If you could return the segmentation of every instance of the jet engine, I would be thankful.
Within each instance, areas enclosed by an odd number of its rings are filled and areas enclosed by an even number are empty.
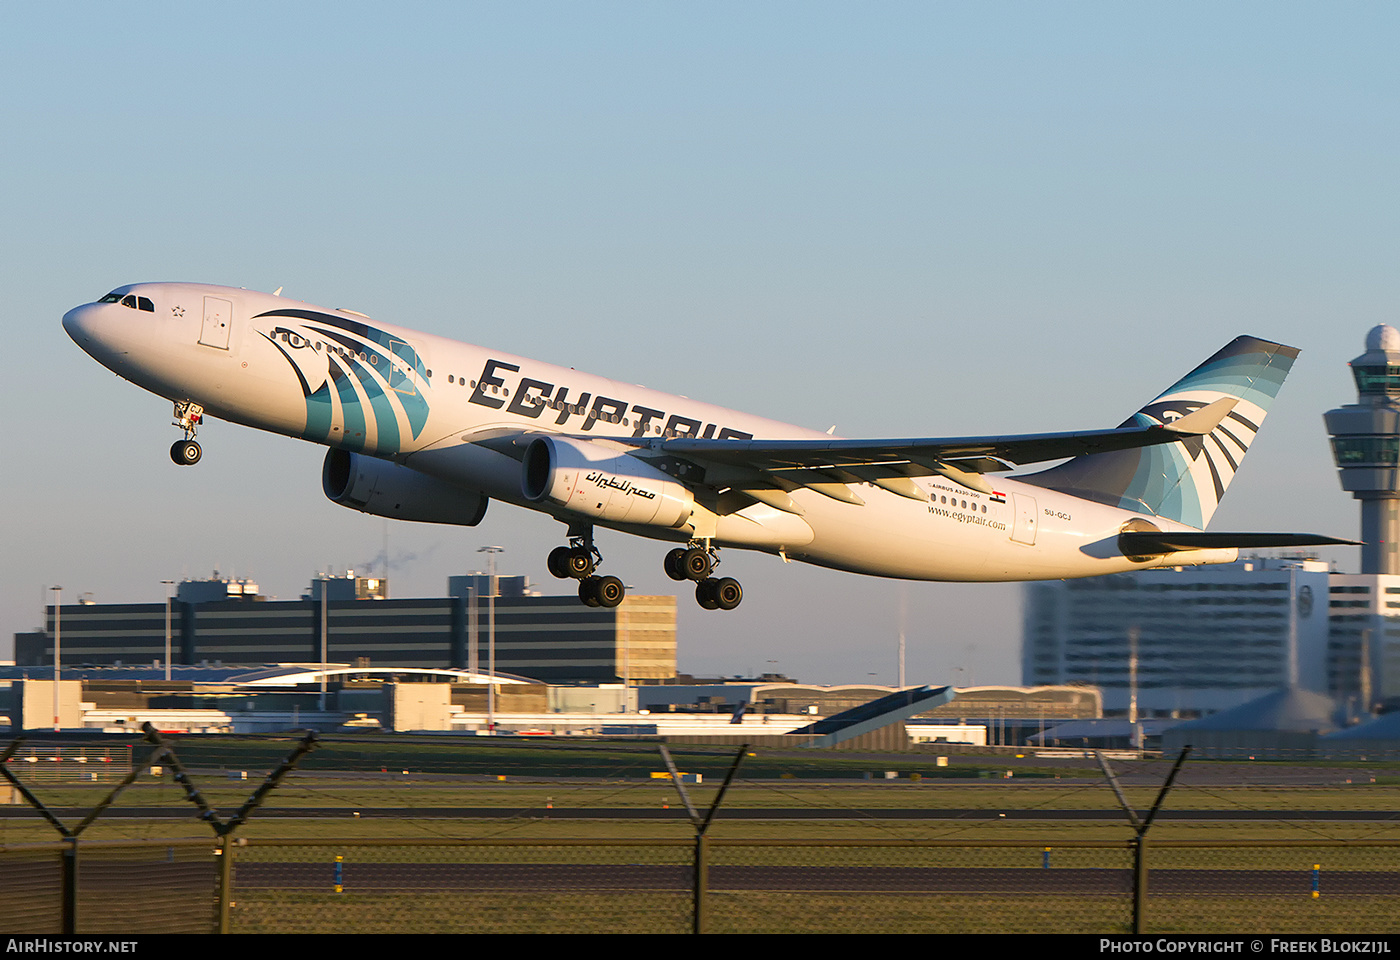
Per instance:
[[[333,502],[378,516],[404,520],[474,526],[483,519],[490,498],[479,492],[464,489],[389,461],[332,448],[325,457],[322,479],[323,491]]]
[[[559,437],[539,437],[527,447],[523,461],[522,492],[531,501],[553,503],[574,513],[607,522],[677,528],[690,519],[695,499],[689,490],[676,480],[632,455],[602,444]]]

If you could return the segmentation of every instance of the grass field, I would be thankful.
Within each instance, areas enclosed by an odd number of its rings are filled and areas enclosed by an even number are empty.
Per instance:
[[[685,889],[393,890],[329,892],[334,862],[397,865],[409,879],[432,864],[599,866],[663,865],[689,869],[693,829],[684,819],[541,819],[541,809],[679,810],[677,788],[649,776],[663,767],[654,745],[579,742],[510,744],[407,743],[392,757],[393,740],[381,739],[318,749],[240,829],[236,864],[310,864],[326,890],[235,888],[234,930],[253,932],[653,932],[689,930],[691,901]],[[754,750],[725,800],[725,809],[773,810],[775,819],[716,820],[709,833],[714,869],[775,865],[789,869],[911,869],[1053,871],[1043,877],[1096,871],[1126,878],[1133,833],[1101,773],[1078,764],[1040,765],[1029,759],[959,757],[941,769],[928,757],[850,757],[815,751],[794,758]],[[1154,895],[1149,898],[1149,929],[1155,932],[1387,932],[1400,926],[1400,896],[1371,895],[1336,882],[1343,874],[1400,878],[1400,818],[1362,823],[1343,819],[1269,820],[1267,812],[1400,812],[1400,779],[1391,765],[1218,764],[1193,760],[1166,802],[1166,810],[1252,811],[1267,814],[1257,821],[1160,822],[1152,829],[1149,863],[1154,871],[1201,871],[1203,891],[1214,877],[1237,871],[1277,871],[1297,878],[1296,894]],[[845,892],[715,889],[710,895],[711,929],[717,932],[1126,932],[1131,900],[1124,892],[1034,895],[1008,891],[921,893],[861,890]],[[131,856],[150,859],[149,843],[182,837],[214,838],[167,772],[162,780],[143,775],[83,839],[147,841],[148,849]],[[188,739],[177,748],[207,800],[226,817],[237,808],[294,741],[235,738],[219,742]],[[689,791],[703,810],[732,760],[733,751],[674,749],[681,770],[705,773],[706,783]],[[0,818],[0,880],[8,846],[56,840],[54,828],[34,815]],[[53,807],[89,808],[107,794],[108,784],[37,783],[34,792]],[[1147,809],[1168,764],[1121,765],[1132,805]],[[920,820],[879,818],[880,810],[1016,811],[1021,819]],[[1023,819],[1034,810],[1109,810],[1108,819],[1081,821]],[[187,819],[141,817],[142,807],[187,807]],[[461,807],[499,810],[499,816],[464,818],[450,812]],[[1321,864],[1321,898],[1310,897],[1312,865]],[[784,810],[818,812],[820,819],[786,817]],[[248,770],[248,780],[229,780],[229,771]],[[900,779],[865,779],[895,769]]]
[[[682,894],[614,893],[586,896],[545,893],[525,896],[513,894],[346,895],[312,894],[243,897],[232,911],[234,933],[340,933],[350,929],[364,933],[397,933],[406,930],[428,933],[685,933],[691,925],[690,899]],[[1125,934],[1131,931],[1131,906],[1126,898],[943,896],[757,894],[713,893],[709,932],[862,934],[909,933],[1072,933]],[[1251,898],[1243,902],[1193,897],[1153,897],[1149,906],[1152,933],[1297,934],[1324,932],[1355,934],[1395,932],[1397,924],[1390,898],[1318,899]]]

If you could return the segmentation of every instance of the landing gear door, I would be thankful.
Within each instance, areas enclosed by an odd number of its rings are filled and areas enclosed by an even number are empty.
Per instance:
[[[1012,541],[1034,546],[1036,538],[1037,512],[1037,505],[1034,498],[1023,494],[1012,494],[1015,513],[1011,537]]]
[[[204,300],[204,312],[199,343],[205,345],[225,350],[229,349],[233,305],[229,300],[206,296]]]

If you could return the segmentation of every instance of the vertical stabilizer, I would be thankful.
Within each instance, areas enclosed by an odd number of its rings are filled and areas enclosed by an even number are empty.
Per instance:
[[[1085,455],[1040,473],[1018,478],[1030,484],[1127,509],[1154,514],[1203,529],[1209,521],[1252,442],[1299,351],[1294,348],[1242,335],[1231,342],[1122,424],[1126,428],[1171,422],[1223,397],[1235,397],[1240,401],[1221,424],[1207,435],[1144,448]]]

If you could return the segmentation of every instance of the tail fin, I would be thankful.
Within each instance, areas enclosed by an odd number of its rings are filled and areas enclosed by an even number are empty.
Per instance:
[[[1203,529],[1215,511],[1299,351],[1292,347],[1241,335],[1127,420],[1122,426],[1152,425],[1178,419],[1221,397],[1236,397],[1240,401],[1222,423],[1207,435],[1149,447],[1085,455],[1039,473],[1018,478],[1031,484],[1119,507],[1157,515]]]

